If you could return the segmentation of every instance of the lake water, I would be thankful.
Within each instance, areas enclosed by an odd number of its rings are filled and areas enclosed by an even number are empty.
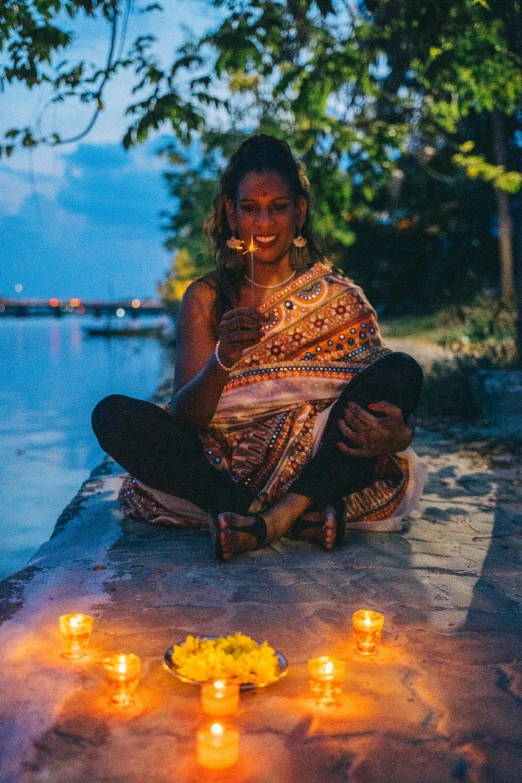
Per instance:
[[[83,326],[93,322],[87,317],[70,316],[62,318],[0,318],[0,578],[22,567],[41,544],[49,538],[58,516],[75,494],[92,469],[102,460],[103,454],[91,430],[90,415],[95,404],[105,395],[119,393],[146,399],[154,392],[163,373],[166,359],[164,351],[155,340],[132,338],[89,338],[83,335]],[[140,323],[154,323],[153,319],[143,318]]]

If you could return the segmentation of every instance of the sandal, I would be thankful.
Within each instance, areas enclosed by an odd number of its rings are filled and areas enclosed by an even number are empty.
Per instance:
[[[327,512],[331,512],[334,516],[335,524],[335,533],[334,548],[343,546],[345,542],[346,530],[345,511],[344,504],[343,502],[342,507],[337,508],[331,504],[327,508]]]
[[[288,531],[288,537],[292,539],[299,539],[302,533],[312,528],[323,527],[324,521],[315,521],[302,517],[298,517],[292,524]],[[336,513],[336,511],[332,506],[328,506],[324,513],[330,513],[334,515],[335,523],[335,529],[334,548],[340,547],[344,544],[346,528],[342,514]]]
[[[266,541],[268,531],[265,519],[259,514],[247,514],[255,520],[251,524],[244,526],[228,525],[227,530],[233,530],[253,536],[256,540],[256,545],[254,549],[258,549],[262,547]],[[209,512],[208,518],[211,534],[214,544],[214,549],[216,560],[223,562],[227,562],[229,558],[224,558],[220,534],[221,530],[219,526],[218,515],[211,512]],[[254,550],[244,550],[248,552]]]

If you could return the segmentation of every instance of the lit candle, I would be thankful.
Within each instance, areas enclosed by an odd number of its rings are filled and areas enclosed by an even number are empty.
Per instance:
[[[80,658],[86,654],[86,649],[88,645],[93,625],[93,618],[87,615],[78,613],[74,614],[67,614],[60,616],[59,623],[63,652],[64,656],[70,658]]]
[[[310,688],[315,698],[317,704],[324,706],[331,706],[339,703],[339,696],[343,688],[345,673],[345,662],[325,656],[322,656],[309,660],[308,665]]]
[[[219,723],[215,723],[197,733],[197,755],[199,764],[207,769],[218,770],[223,770],[232,766],[237,763],[239,755],[239,733],[234,727],[226,727]]]
[[[384,622],[384,615],[378,612],[371,610],[359,610],[354,613],[352,618],[357,652],[364,655],[374,655],[381,640],[381,636]]]
[[[233,714],[238,710],[239,696],[239,684],[234,682],[228,682],[221,680],[215,680],[203,684],[201,688],[201,697],[202,709],[206,714],[214,716],[224,716]]]
[[[137,687],[139,681],[141,668],[141,661],[138,656],[131,654],[115,654],[108,657],[103,661],[105,670],[105,674],[107,685],[111,694],[111,701],[123,706],[127,706],[133,703],[133,695]]]

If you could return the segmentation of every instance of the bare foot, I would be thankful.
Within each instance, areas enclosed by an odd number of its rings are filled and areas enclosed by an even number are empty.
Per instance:
[[[301,515],[297,521],[298,524],[302,520],[304,524],[303,529],[296,533],[292,538],[323,546],[325,550],[329,551],[334,548],[336,537],[336,519],[334,510],[329,507],[324,511],[312,511]]]
[[[323,526],[323,545],[326,550],[332,550],[336,541],[337,527],[337,523],[335,511],[332,508],[328,507],[326,511],[326,517]]]
[[[272,539],[270,535],[263,536],[264,529],[261,523],[256,520],[253,516],[245,516],[230,512],[224,512],[217,517],[219,530],[216,534],[220,536],[221,547],[224,559],[229,559],[243,552],[254,550],[259,548]],[[245,528],[244,532],[241,530],[235,528]],[[260,540],[258,536],[262,537]]]

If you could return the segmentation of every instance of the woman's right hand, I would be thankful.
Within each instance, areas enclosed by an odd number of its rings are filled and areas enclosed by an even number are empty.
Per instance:
[[[268,315],[263,314],[254,308],[236,308],[225,313],[218,327],[218,333],[220,342],[219,349],[219,358],[228,368],[239,361],[244,350],[260,342],[263,336],[262,325],[268,321]]]

